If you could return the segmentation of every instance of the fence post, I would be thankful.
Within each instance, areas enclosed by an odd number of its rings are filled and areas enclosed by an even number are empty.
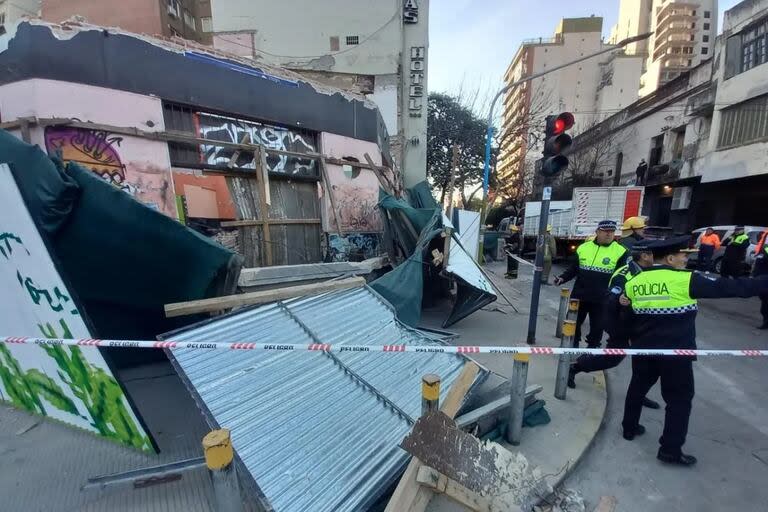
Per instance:
[[[562,325],[565,320],[568,306],[569,290],[568,288],[561,288],[559,308],[558,312],[556,328],[556,332],[555,336],[558,338],[562,338]]]
[[[575,322],[577,321],[579,307],[580,303],[579,299],[575,299],[571,298],[568,303],[568,310],[565,317],[566,321],[569,320]]]
[[[234,454],[229,430],[225,429],[213,430],[205,436],[202,441],[205,460],[213,483],[214,497],[217,512],[243,512],[243,506],[237,474],[233,462]]]
[[[571,357],[567,354],[561,354],[559,357],[557,370],[555,391],[554,394],[555,398],[562,400],[566,400],[567,384],[570,368],[570,363]],[[576,324],[575,320],[566,320],[563,325],[563,335],[560,348],[569,348],[573,346],[573,341],[575,333]]]
[[[527,381],[528,366],[530,358],[530,354],[515,354],[513,368],[510,406],[510,413],[507,431],[506,432],[506,440],[513,445],[519,445],[521,440],[525,401],[525,393]]]
[[[425,374],[422,378],[422,416],[435,411],[439,410],[440,384],[441,380],[439,376],[435,374]]]

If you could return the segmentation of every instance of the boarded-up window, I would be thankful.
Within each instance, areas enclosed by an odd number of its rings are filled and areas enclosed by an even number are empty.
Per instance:
[[[333,51],[339,51],[340,47],[339,36],[330,36],[330,50]]]
[[[735,105],[722,110],[720,128],[718,136],[718,148],[729,147],[759,141],[768,138],[768,94]]]

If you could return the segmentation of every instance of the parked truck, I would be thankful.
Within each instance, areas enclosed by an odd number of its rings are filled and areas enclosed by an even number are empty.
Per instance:
[[[559,257],[567,257],[574,253],[578,245],[593,234],[601,220],[613,220],[620,226],[626,218],[641,215],[645,187],[633,186],[622,187],[591,187],[575,188],[571,201],[553,201],[550,205],[548,224],[552,226],[552,234],[556,241]],[[523,228],[524,246],[526,252],[534,252],[539,226],[541,202],[526,202]]]

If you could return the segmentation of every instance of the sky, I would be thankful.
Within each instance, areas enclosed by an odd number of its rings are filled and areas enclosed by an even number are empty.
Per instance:
[[[586,17],[592,15],[603,17],[603,33],[607,37],[618,16],[619,0],[430,0],[430,29],[428,85],[430,92],[467,93],[488,96],[503,86],[502,79],[504,73],[520,44],[525,38],[552,37],[561,17]],[[719,0],[720,17],[719,30],[722,26],[722,12],[734,6],[740,0]]]

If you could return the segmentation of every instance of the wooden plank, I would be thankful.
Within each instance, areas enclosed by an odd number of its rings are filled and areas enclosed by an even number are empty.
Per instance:
[[[266,205],[271,206],[271,199],[269,177],[269,170],[266,158],[267,154],[266,148],[262,148],[261,152],[260,150],[261,172],[259,178],[261,182],[261,189],[263,193],[264,197],[264,201]],[[268,214],[263,217],[266,219],[268,218]]]
[[[617,505],[617,498],[613,496],[602,496],[599,501],[597,506],[594,510],[594,512],[615,512]]]
[[[270,229],[269,210],[269,205],[266,199],[267,188],[262,176],[265,174],[266,158],[263,148],[260,147],[257,151],[256,161],[258,162],[259,177],[258,177],[260,212],[263,223],[263,236],[265,260],[266,267],[273,265],[273,249]]]
[[[389,193],[397,197],[399,197],[397,194],[397,190],[395,186],[384,173],[381,172],[381,168],[375,165],[372,159],[368,153],[364,153],[364,157],[366,160],[370,169],[372,170],[378,179],[383,188]]]
[[[401,512],[405,511],[418,512],[423,512],[431,499],[432,491],[424,488],[418,484],[417,479],[418,470],[423,464],[415,457],[410,461],[393,494],[384,512]],[[441,405],[441,411],[451,418],[455,417],[466,395],[478,374],[480,367],[472,361],[468,361],[457,379],[453,383],[446,398]]]
[[[303,224],[312,225],[321,224],[321,219],[315,218],[310,219],[269,219],[269,225],[288,225]],[[244,219],[246,220],[227,221],[223,221],[219,224],[223,227],[236,227],[247,226],[262,225],[266,222],[262,220],[252,219]]]
[[[347,165],[371,170],[378,170],[378,166],[373,165],[368,163],[345,160],[326,156],[324,156],[325,161],[330,164],[341,166]]]
[[[334,291],[360,287],[365,285],[365,279],[361,277],[353,277],[344,279],[304,285],[218,297],[178,303],[165,304],[166,317],[173,317],[199,313],[211,312],[241,306],[267,303],[305,295],[312,295]]]
[[[486,417],[496,414],[500,411],[510,406],[510,396],[504,396],[466,413],[459,417],[455,420],[458,428],[464,428],[477,422]],[[544,388],[540,385],[531,385],[526,388],[525,398],[527,401],[532,398]]]
[[[490,501],[430,467],[422,466],[417,473],[417,482],[421,485],[432,490],[436,493],[443,493],[448,497],[474,512],[490,512],[492,509]]]
[[[232,155],[227,165],[230,169],[234,167],[242,152],[242,149],[238,148]],[[240,144],[245,144],[246,142],[251,140],[249,133],[244,133],[240,141]]]
[[[339,213],[330,183],[327,171],[326,162],[326,158],[322,157],[318,160],[320,168],[321,178],[330,202],[331,208],[337,228],[339,236],[344,234],[342,226],[340,213]]]

